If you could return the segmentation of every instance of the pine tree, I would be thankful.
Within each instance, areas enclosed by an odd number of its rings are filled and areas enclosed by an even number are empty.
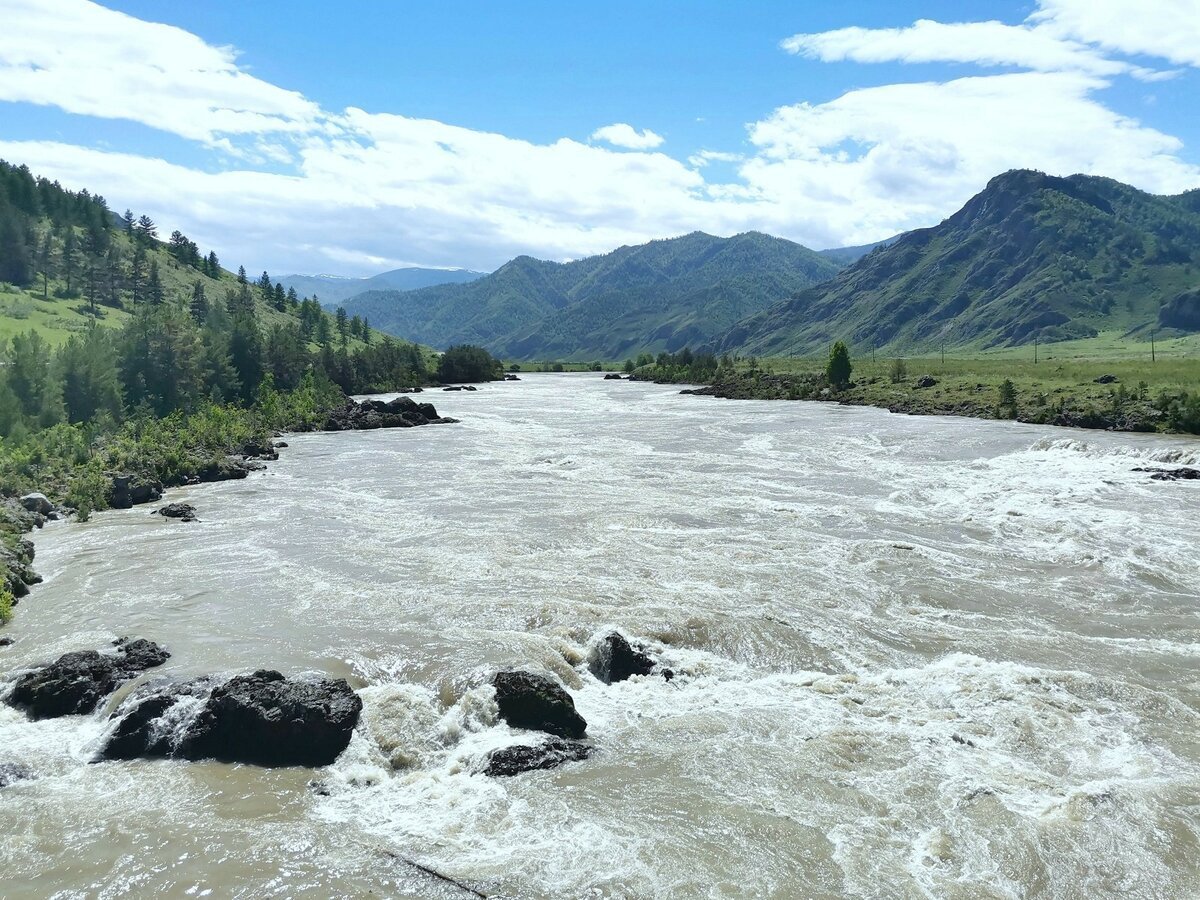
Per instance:
[[[165,291],[160,278],[158,262],[155,260],[150,263],[149,273],[146,285],[146,297],[150,304],[156,306],[161,305],[165,299]]]
[[[206,296],[204,284],[201,280],[197,279],[193,284],[191,298],[189,304],[189,311],[193,319],[198,323],[203,324],[207,318],[209,306]]]
[[[272,304],[274,308],[282,312],[287,310],[287,296],[281,283],[275,283],[272,294]]]
[[[348,315],[344,307],[339,306],[336,310],[336,329],[342,344],[346,344],[348,337]]]
[[[136,226],[136,233],[139,241],[148,244],[156,238],[157,234],[157,227],[151,218],[147,215],[141,215],[138,220]]]
[[[134,231],[135,223],[135,219],[134,215],[130,209],[127,209],[123,216],[123,225],[126,233],[132,236]]]
[[[826,369],[826,377],[830,385],[840,391],[849,385],[852,371],[852,366],[847,346],[841,341],[837,341],[832,347]]]

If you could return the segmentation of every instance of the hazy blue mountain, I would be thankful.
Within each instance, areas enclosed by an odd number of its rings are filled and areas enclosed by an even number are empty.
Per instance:
[[[364,278],[358,278],[329,275],[288,275],[277,280],[286,288],[291,287],[301,296],[318,296],[324,306],[332,308],[351,296],[371,290],[391,290],[406,291],[447,283],[465,283],[482,277],[485,273],[463,269],[439,269],[415,267],[405,267]]]
[[[440,347],[466,342],[481,344],[499,355],[516,358],[617,359],[644,351],[672,350],[708,341],[740,319],[798,290],[833,276],[839,265],[794,242],[752,232],[724,239],[697,232],[685,236],[616,250],[608,254],[561,264],[520,256],[484,278],[465,284],[436,286],[415,291],[369,291],[344,301],[347,312],[368,317],[374,326],[406,338]]]
[[[825,249],[816,252],[842,266],[849,266],[876,248],[891,245],[903,235],[896,235],[889,238],[869,244]]]
[[[1200,321],[1200,190],[1176,196],[1154,196],[1111,179],[1077,175],[1064,179],[1022,169],[997,176],[959,211],[936,227],[908,232],[889,245],[867,254],[827,283],[800,292],[738,323],[716,342],[714,347],[763,355],[799,355],[827,348],[832,341],[844,338],[857,348],[890,347],[899,352],[934,350],[940,343],[986,347],[1087,337],[1109,330],[1144,332],[1154,327],[1196,328]]]

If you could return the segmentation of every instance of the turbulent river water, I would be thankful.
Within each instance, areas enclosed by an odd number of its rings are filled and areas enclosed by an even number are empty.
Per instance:
[[[130,634],[167,645],[169,674],[230,673],[263,667],[347,677],[364,698],[364,716],[348,750],[332,768],[314,771],[171,761],[91,764],[107,713],[35,723],[0,705],[0,762],[22,762],[38,777],[0,789],[0,895],[7,897],[241,896],[247,897],[471,896],[409,865],[412,860],[494,897],[1185,897],[1200,894],[1200,484],[1153,482],[1135,466],[1200,460],[1200,442],[945,418],[916,418],[836,405],[679,397],[676,388],[562,375],[534,375],[467,393],[426,395],[458,426],[294,436],[281,459],[250,479],[172,492],[197,506],[200,523],[167,522],[143,507],[49,527],[35,537],[42,584],[19,607],[0,673]],[[487,751],[524,738],[498,721],[487,676],[512,665],[554,673],[573,694],[598,750],[591,760],[503,780],[476,774]],[[586,667],[595,640],[615,627],[647,644],[677,675],[602,685]]]

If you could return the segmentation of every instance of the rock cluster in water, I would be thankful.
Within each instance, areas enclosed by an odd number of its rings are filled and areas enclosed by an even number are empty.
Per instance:
[[[1187,480],[1195,480],[1200,479],[1200,469],[1188,467],[1181,467],[1172,469],[1160,467],[1139,467],[1134,469],[1135,472],[1148,473],[1152,480],[1168,481]]]
[[[339,407],[331,411],[324,425],[324,430],[331,431],[358,430],[370,430],[384,428],[411,427],[439,423],[452,423],[458,421],[448,417],[440,417],[431,403],[418,403],[408,396],[402,395],[390,401],[370,399],[358,403],[349,398]]]
[[[161,665],[171,656],[167,651],[155,643],[143,639],[129,640],[118,641],[116,653],[102,653],[92,650],[67,653],[54,662],[31,671],[18,678],[8,699],[9,703],[24,710],[34,719],[51,718],[91,712],[110,694],[148,669]]]
[[[220,682],[208,677],[181,682],[148,685],[125,701],[114,715],[119,723],[100,754],[105,759],[124,759],[166,757],[190,760],[211,759],[271,767],[288,766],[321,766],[331,764],[346,749],[361,712],[362,701],[344,679],[290,680],[277,671],[262,670]]]
[[[179,502],[175,502],[164,505],[153,512],[165,518],[177,519],[184,522],[188,522],[197,521],[196,510],[194,506],[190,504]]]

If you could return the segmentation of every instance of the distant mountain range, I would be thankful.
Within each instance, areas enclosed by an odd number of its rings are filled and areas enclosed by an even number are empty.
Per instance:
[[[412,291],[381,290],[359,294],[342,302],[349,314],[366,316],[374,326],[412,340],[438,347],[473,342],[507,358],[619,359],[645,351],[675,350],[709,342],[744,318],[795,292],[833,277],[841,265],[797,243],[753,232],[724,239],[697,232],[686,236],[618,249],[608,254],[561,264],[520,256],[486,277],[464,284],[445,284]]]
[[[839,338],[860,347],[931,350],[939,344],[993,346],[1089,337],[1104,329],[1143,333],[1154,327],[1200,328],[1200,189],[1176,196],[1154,196],[1110,179],[1076,175],[1065,179],[1020,169],[996,177],[960,210],[936,227],[909,232],[866,255],[832,279],[755,314],[726,331],[713,345],[718,349],[765,355],[798,355],[820,350]]]
[[[331,309],[350,297],[367,291],[378,290],[397,290],[404,291],[449,283],[464,283],[482,277],[485,273],[462,269],[440,269],[413,267],[405,267],[364,278],[357,278],[332,275],[289,275],[278,280],[286,288],[294,288],[300,296],[317,296],[324,306]]]

